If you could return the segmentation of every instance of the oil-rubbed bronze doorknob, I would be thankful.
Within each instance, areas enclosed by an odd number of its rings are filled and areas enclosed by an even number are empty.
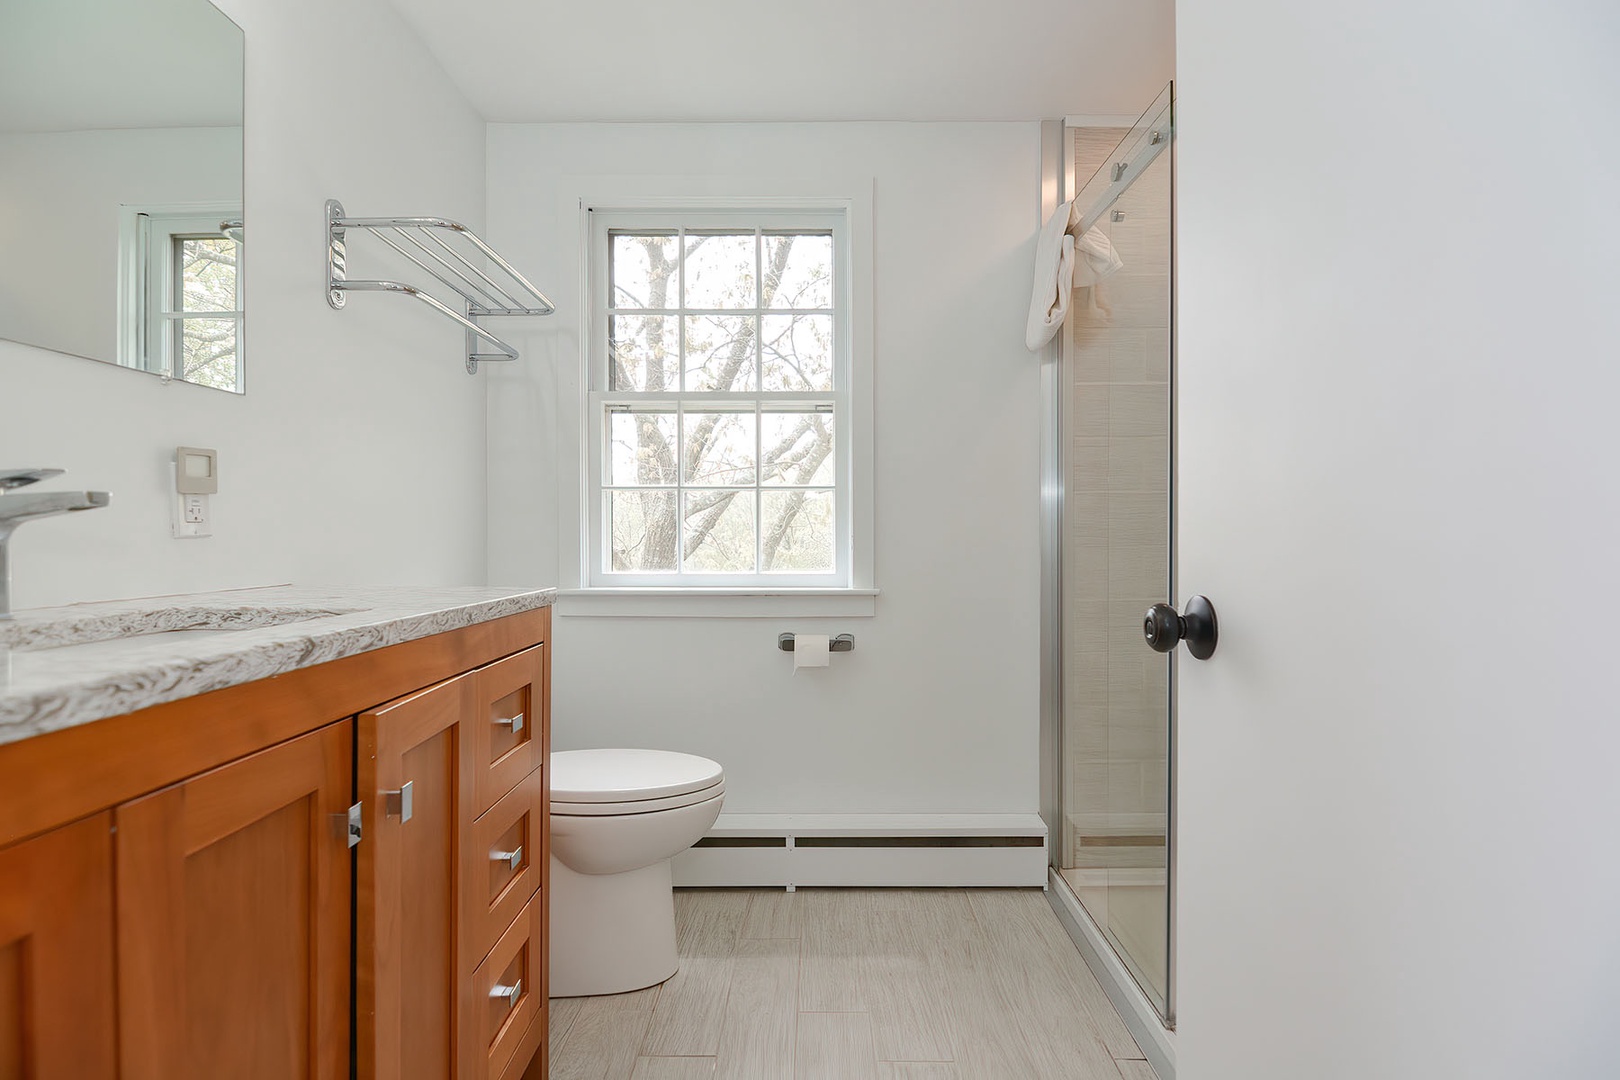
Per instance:
[[[1187,603],[1185,615],[1179,615],[1170,604],[1156,604],[1147,611],[1143,627],[1144,637],[1148,645],[1157,652],[1170,653],[1180,641],[1186,641],[1188,650],[1195,659],[1209,659],[1215,651],[1218,637],[1218,629],[1215,608],[1204,596],[1192,596]]]

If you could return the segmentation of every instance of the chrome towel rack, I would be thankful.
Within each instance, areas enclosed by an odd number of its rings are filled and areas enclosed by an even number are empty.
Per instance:
[[[350,218],[338,200],[326,201],[328,243],[327,264],[327,301],[335,309],[343,308],[349,291],[382,291],[411,296],[461,325],[466,336],[466,370],[476,375],[479,363],[516,360],[519,355],[515,348],[477,322],[486,316],[540,316],[554,314],[555,305],[483,240],[459,222],[431,217]],[[438,297],[411,283],[381,279],[349,279],[346,272],[346,236],[350,229],[368,231],[391,250],[459,296],[465,311],[459,312]],[[476,260],[486,260],[492,269],[486,270]],[[480,351],[481,342],[496,351]]]

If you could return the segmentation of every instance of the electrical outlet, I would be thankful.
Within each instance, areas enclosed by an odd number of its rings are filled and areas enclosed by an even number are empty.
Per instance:
[[[202,494],[177,494],[173,496],[172,536],[183,539],[207,537],[212,535],[210,497]]]
[[[182,493],[176,492],[171,494],[171,535],[177,539],[205,538],[212,535],[210,495],[199,493]],[[171,477],[174,473],[175,465],[170,463]]]

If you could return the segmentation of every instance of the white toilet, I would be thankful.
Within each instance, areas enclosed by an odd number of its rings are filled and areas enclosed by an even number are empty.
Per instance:
[[[623,993],[660,983],[675,974],[677,966],[670,859],[696,842],[714,824],[724,799],[723,769],[717,762],[695,755],[644,749],[593,749],[550,754],[550,997],[566,997]]]

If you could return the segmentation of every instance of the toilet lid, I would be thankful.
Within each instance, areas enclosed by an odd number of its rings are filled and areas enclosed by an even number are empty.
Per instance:
[[[592,749],[586,750],[553,752],[550,756],[552,800],[564,803],[621,803],[666,799],[711,788],[723,781],[723,768],[708,758],[676,752],[639,749]]]

